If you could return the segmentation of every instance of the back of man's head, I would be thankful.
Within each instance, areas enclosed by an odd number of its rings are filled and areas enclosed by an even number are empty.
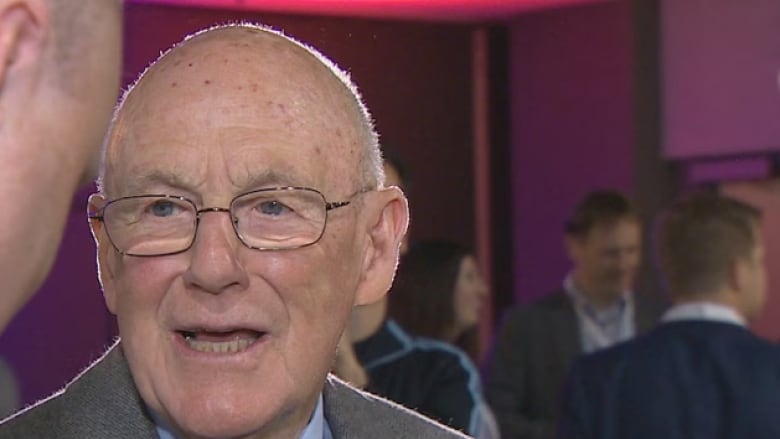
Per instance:
[[[731,198],[713,193],[697,193],[678,202],[672,206],[663,222],[660,239],[661,268],[674,298],[681,298],[718,293],[726,284],[734,263],[738,259],[749,259],[759,241],[758,230],[760,212],[753,207]]]

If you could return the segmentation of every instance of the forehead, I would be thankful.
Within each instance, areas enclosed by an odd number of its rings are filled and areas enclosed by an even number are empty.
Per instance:
[[[637,219],[626,217],[628,218],[621,218],[609,221],[604,221],[596,223],[590,229],[585,238],[586,245],[600,247],[618,245],[637,245],[641,238],[641,226]]]
[[[360,144],[360,124],[352,109],[351,96],[329,69],[303,49],[278,36],[257,38],[254,34],[236,31],[226,37],[188,43],[171,52],[148,71],[124,102],[107,153],[107,187],[113,178],[123,185],[148,174],[170,174],[189,185],[199,185],[214,173],[222,173],[231,185],[238,187],[248,185],[259,176],[271,174],[289,180],[281,183],[312,186],[322,189],[324,184],[345,183],[356,175]]]

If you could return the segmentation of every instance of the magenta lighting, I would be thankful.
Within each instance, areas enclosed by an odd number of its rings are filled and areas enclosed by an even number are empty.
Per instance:
[[[602,2],[606,0],[127,0],[128,3],[149,3],[173,5],[187,7],[203,7],[225,9],[236,9],[286,13],[382,18],[439,21],[469,21],[502,20],[522,12],[568,5]]]

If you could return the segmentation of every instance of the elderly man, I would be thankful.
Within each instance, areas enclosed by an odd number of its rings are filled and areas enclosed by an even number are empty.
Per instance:
[[[58,395],[0,426],[0,437],[119,438],[333,438],[463,437],[457,433],[383,400],[364,394],[329,375],[337,344],[353,306],[379,300],[390,287],[408,218],[407,203],[400,189],[382,187],[381,159],[370,118],[347,77],[318,53],[270,30],[245,25],[217,28],[197,34],[163,56],[145,72],[120,105],[106,147],[100,192],[90,198],[89,212],[98,250],[100,278],[108,308],[117,315],[122,341]]]
[[[662,324],[647,335],[578,360],[573,368],[565,399],[560,437],[569,438],[617,439],[621,438],[754,439],[780,437],[780,349],[773,343],[753,335],[746,326],[747,322],[760,314],[767,292],[764,253],[757,210],[736,200],[712,194],[698,194],[678,203],[671,209],[662,226],[660,247],[662,271],[667,279],[674,305],[662,318]]]
[[[78,186],[94,178],[99,148],[117,98],[121,57],[121,2],[117,0],[0,0],[0,159],[0,199],[4,200],[0,215],[0,279],[4,280],[0,299],[0,333],[43,282],[54,260],[71,205],[71,199]]]

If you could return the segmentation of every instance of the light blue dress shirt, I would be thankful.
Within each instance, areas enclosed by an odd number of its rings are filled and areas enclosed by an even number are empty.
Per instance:
[[[619,300],[606,309],[599,309],[593,305],[584,293],[576,285],[571,274],[564,281],[564,290],[571,299],[578,321],[582,349],[583,353],[588,353],[608,347],[631,338],[635,336],[634,307],[634,295],[632,291],[626,291]]]

